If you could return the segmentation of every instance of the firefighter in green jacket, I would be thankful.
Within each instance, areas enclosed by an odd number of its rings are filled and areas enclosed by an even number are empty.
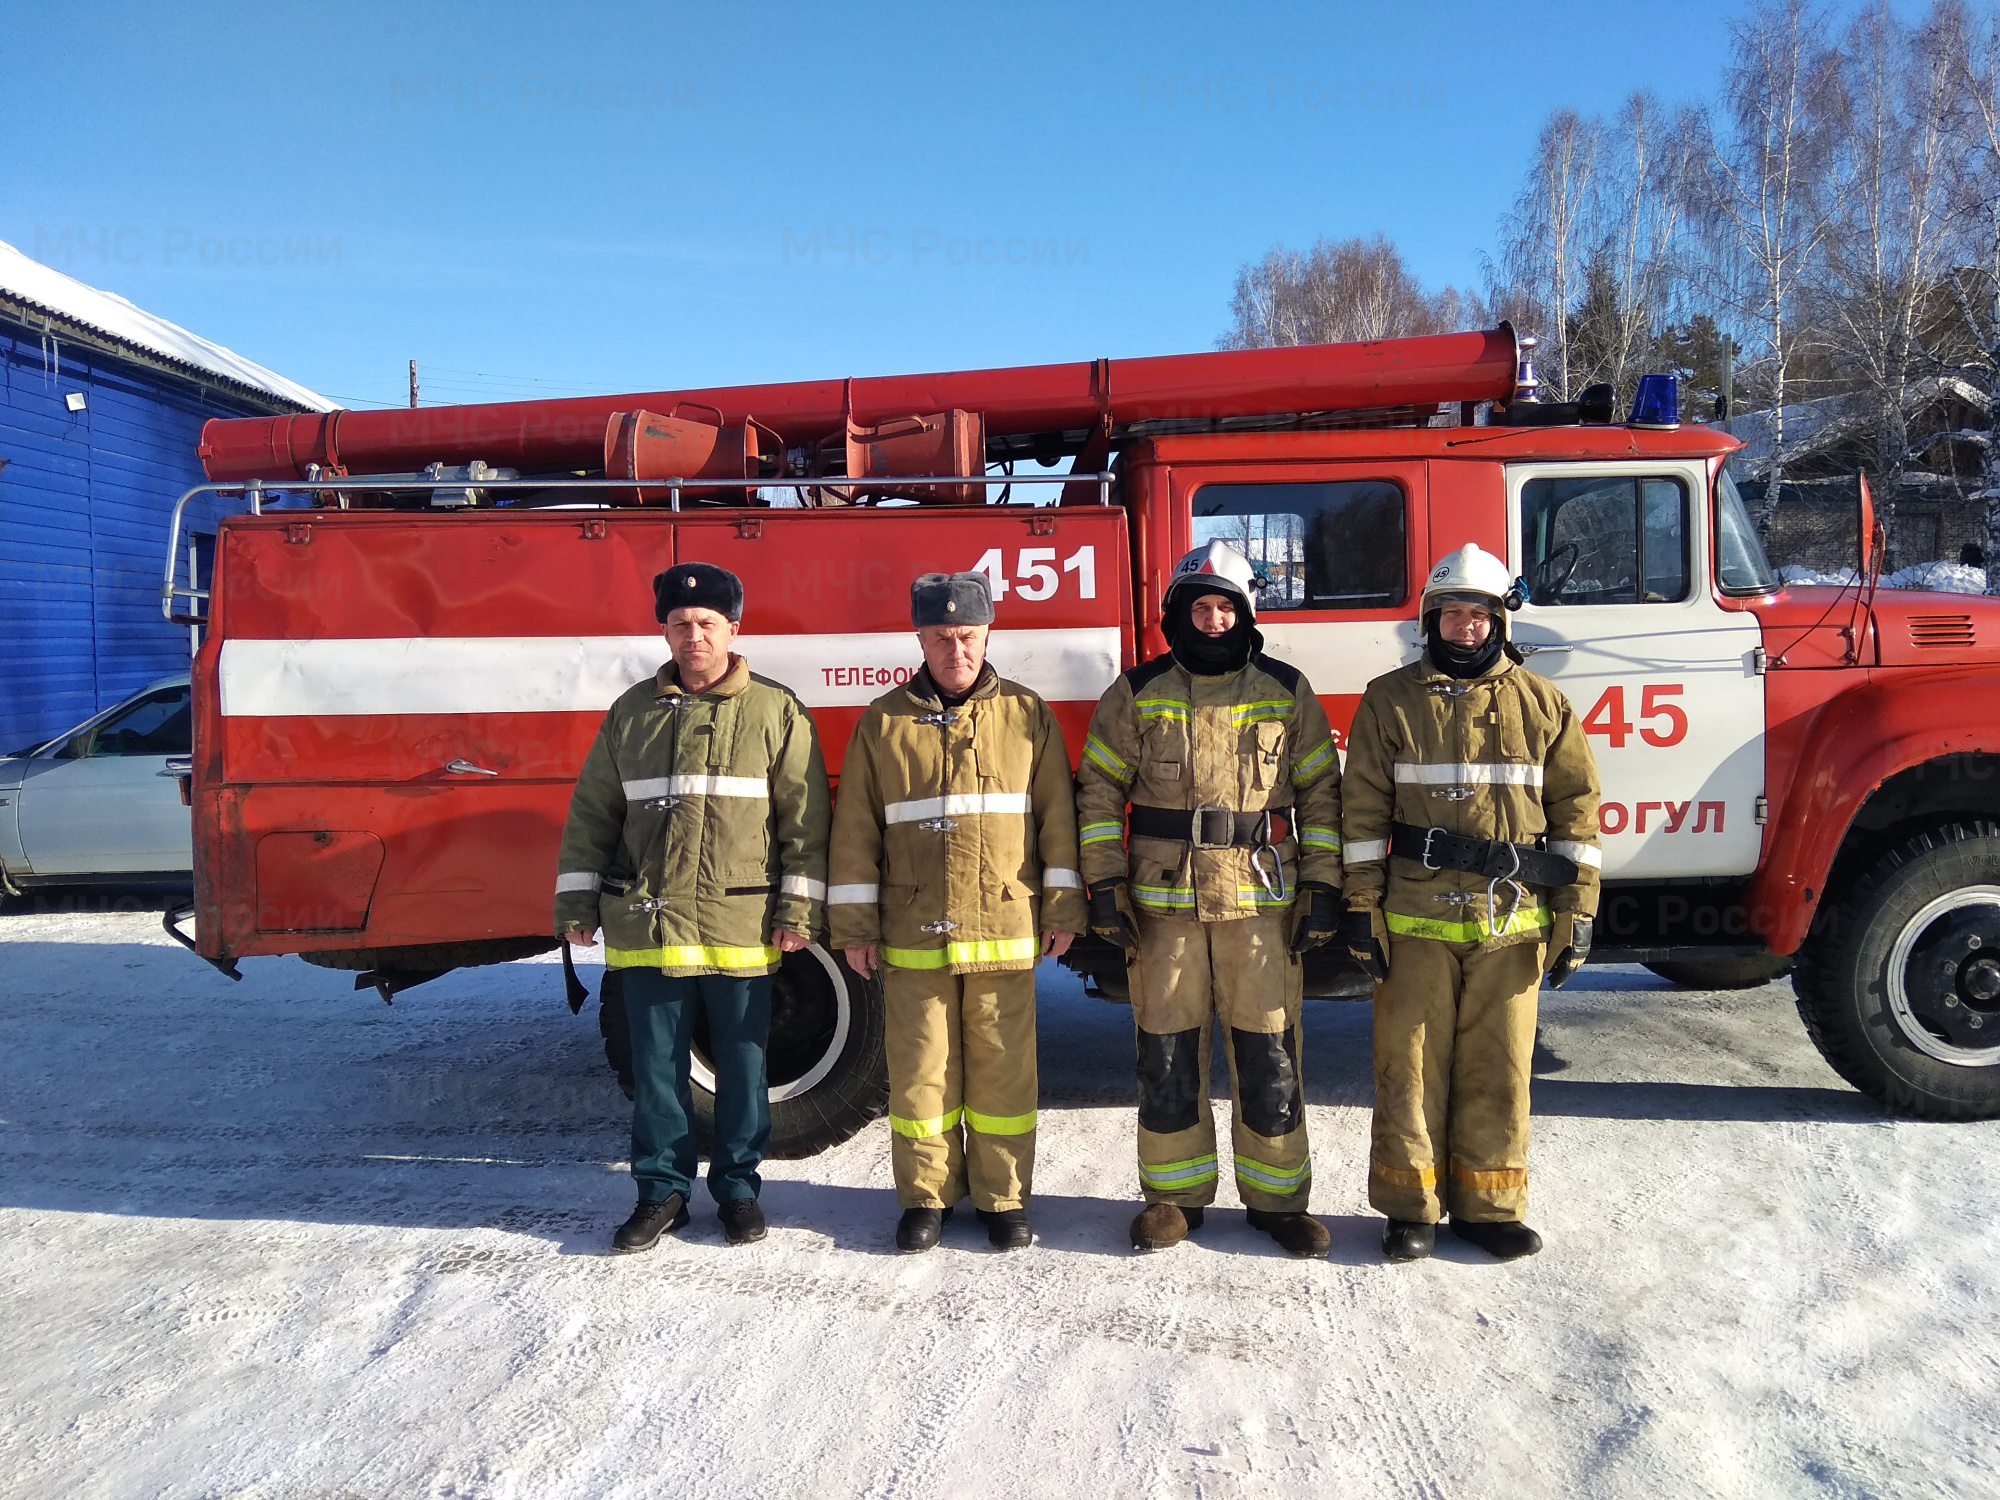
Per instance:
[[[1343,786],[1348,948],[1376,982],[1373,1042],[1376,1086],[1368,1182],[1370,1202],[1388,1218],[1383,1252],[1394,1261],[1430,1255],[1437,1221],[1448,1211],[1452,1233],[1504,1260],[1534,1254],[1542,1241],[1525,1223],[1530,1070],[1541,976],[1559,987],[1587,957],[1598,890],[1598,782],[1592,753],[1570,702],[1556,685],[1525,669],[1507,639],[1506,614],[1520,599],[1504,562],[1470,544],[1434,566],[1419,602],[1426,642],[1423,657],[1368,684],[1351,727]]]
[[[957,1200],[969,1193],[996,1250],[1027,1248],[1037,1114],[1035,968],[1039,955],[1064,953],[1084,923],[1072,783],[1063,736],[1051,710],[1035,692],[998,676],[984,656],[994,607],[985,573],[923,574],[912,585],[912,614],[925,664],[909,681],[876,699],[857,724],[842,766],[828,897],[832,939],[860,974],[883,973],[893,1169],[902,1213],[895,1238],[906,1254],[930,1249]]]
[[[764,1238],[758,1167],[771,1131],[765,1068],[773,973],[783,953],[806,949],[823,918],[830,807],[827,778],[812,719],[787,688],[753,673],[731,649],[742,617],[743,587],[736,575],[708,563],[679,564],[654,578],[655,610],[672,657],[654,677],[622,693],[607,713],[574,789],[559,856],[555,903],[555,931],[574,945],[591,946],[601,925],[607,966],[622,971],[635,1077],[631,1162],[639,1203],[612,1239],[617,1252],[643,1251],[688,1221],[687,1201],[697,1166],[691,1091],[691,1031],[698,1012],[706,1021],[716,1082],[714,1143],[707,1182],[730,1244]]]
[[[1147,1204],[1130,1228],[1137,1249],[1166,1249],[1200,1227],[1220,1174],[1208,1089],[1211,1031],[1218,1017],[1226,1031],[1232,1099],[1234,1176],[1250,1222],[1296,1256],[1324,1256],[1331,1241],[1326,1227],[1306,1213],[1311,1173],[1301,1073],[1302,954],[1338,934],[1340,769],[1327,718],[1310,684],[1295,668],[1264,655],[1254,626],[1253,569],[1236,550],[1215,541],[1182,558],[1165,593],[1162,627],[1171,651],[1117,678],[1095,709],[1079,772],[1081,853],[1092,930],[1126,950],[1137,1039],[1139,1176]]]

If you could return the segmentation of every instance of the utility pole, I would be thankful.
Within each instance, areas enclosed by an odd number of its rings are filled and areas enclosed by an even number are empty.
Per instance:
[[[419,405],[419,388],[418,367],[416,359],[411,359],[408,366],[409,384],[409,406],[413,409]]]

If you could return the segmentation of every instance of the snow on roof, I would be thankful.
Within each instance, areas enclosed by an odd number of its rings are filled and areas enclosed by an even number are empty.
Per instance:
[[[91,287],[34,260],[4,241],[0,241],[0,293],[169,363],[211,375],[314,411],[332,410],[338,404],[231,351],[141,309],[123,297]]]

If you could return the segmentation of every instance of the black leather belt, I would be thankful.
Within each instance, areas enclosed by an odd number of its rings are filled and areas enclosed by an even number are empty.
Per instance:
[[[1426,828],[1398,822],[1392,826],[1390,854],[1420,862],[1428,868],[1462,871],[1488,878],[1511,878],[1530,886],[1555,887],[1576,883],[1579,868],[1572,860],[1529,845],[1453,834],[1439,827]]]
[[[1252,812],[1213,807],[1175,809],[1135,804],[1130,807],[1128,829],[1130,836],[1189,842],[1197,848],[1260,847],[1283,843],[1292,833],[1291,807]]]

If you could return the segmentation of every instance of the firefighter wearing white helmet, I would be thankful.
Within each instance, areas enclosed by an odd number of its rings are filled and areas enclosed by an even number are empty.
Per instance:
[[[1164,595],[1162,629],[1170,650],[1117,678],[1095,709],[1079,770],[1081,860],[1093,931],[1125,950],[1137,1038],[1139,1177],[1146,1205],[1130,1227],[1135,1249],[1165,1249],[1200,1227],[1221,1173],[1207,1085],[1212,1031],[1218,1016],[1225,1031],[1234,1112],[1232,1173],[1251,1222],[1296,1256],[1325,1255],[1329,1232],[1307,1213],[1311,1171],[1301,1078],[1301,953],[1338,935],[1340,772],[1329,723],[1311,686],[1297,669],[1262,654],[1255,623],[1254,570],[1242,553],[1217,541],[1182,557]]]
[[[1521,603],[1517,586],[1499,559],[1471,544],[1439,561],[1426,580],[1419,607],[1426,641],[1421,658],[1368,684],[1350,730],[1344,779],[1345,936],[1350,952],[1375,981],[1374,1062],[1376,1086],[1369,1172],[1369,1201],[1388,1218],[1383,1251],[1392,1260],[1417,1260],[1432,1252],[1436,1223],[1448,1212],[1452,1232],[1502,1259],[1533,1254],[1542,1241],[1526,1224],[1530,1062],[1541,977],[1559,987],[1587,957],[1598,890],[1598,780],[1592,755],[1572,705],[1556,686],[1527,670],[1508,639],[1507,613]]]

